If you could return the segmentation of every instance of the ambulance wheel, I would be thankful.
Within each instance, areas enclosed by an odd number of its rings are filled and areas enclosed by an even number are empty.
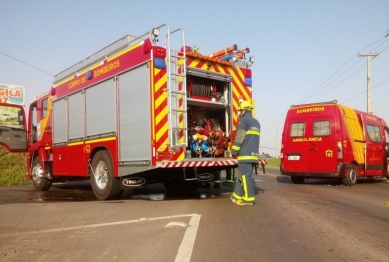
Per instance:
[[[93,191],[96,197],[100,200],[105,200],[114,199],[120,196],[123,191],[120,187],[120,180],[114,177],[113,165],[111,155],[105,150],[101,150],[103,151],[98,151],[95,155],[92,160],[92,170],[90,176],[91,183]]]
[[[291,179],[294,184],[302,184],[304,182],[305,178],[300,176],[293,176],[292,174]]]
[[[40,157],[35,157],[35,158],[32,165],[31,175],[33,184],[35,188],[36,189],[40,191],[45,191],[49,190],[52,184],[48,179],[44,178],[42,178],[42,174],[43,172]]]
[[[354,186],[356,184],[357,180],[357,169],[355,165],[350,165],[350,166],[345,177],[343,179],[343,184],[347,186]]]

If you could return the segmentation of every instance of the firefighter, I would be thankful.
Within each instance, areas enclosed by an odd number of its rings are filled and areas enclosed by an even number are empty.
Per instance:
[[[230,169],[225,169],[226,175],[226,179],[224,183],[223,181],[223,185],[225,185],[229,186],[234,184],[234,169],[232,168],[228,168]],[[221,171],[216,171],[214,174],[214,183],[213,188],[220,188],[221,182]]]
[[[225,170],[226,172],[226,179],[224,183],[223,181],[223,185],[230,186],[234,184],[234,168],[230,168]]]
[[[221,172],[220,170],[212,173],[214,178],[213,179],[213,180],[209,182],[205,182],[201,183],[201,187],[206,188],[212,188],[210,187],[216,188],[220,188],[221,180]],[[212,187],[212,183],[213,181],[213,185]]]
[[[226,169],[226,181],[222,184],[229,186],[234,184],[234,169],[232,168],[230,169]],[[213,173],[214,177],[213,183],[213,188],[220,188],[221,182],[221,170],[217,171],[216,171]],[[202,182],[202,187],[209,188],[212,186],[212,182],[204,182],[203,184]]]
[[[258,163],[259,156],[260,126],[259,121],[252,117],[252,112],[253,108],[250,102],[246,101],[242,101],[239,105],[240,119],[235,140],[232,149],[232,155],[238,159],[238,173],[234,185],[234,192],[231,197],[232,203],[239,205],[252,205],[255,203],[254,188],[254,182],[252,176],[254,168]]]
[[[219,170],[220,171],[216,171],[214,174],[214,183],[213,188],[220,188],[221,180],[221,171]]]

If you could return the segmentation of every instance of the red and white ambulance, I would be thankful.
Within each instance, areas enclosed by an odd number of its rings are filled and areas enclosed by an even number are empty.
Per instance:
[[[281,158],[280,169],[282,174],[290,176],[293,182],[298,184],[309,178],[335,178],[340,180],[347,186],[355,185],[358,177],[385,177],[389,180],[388,169],[388,137],[389,128],[385,121],[380,117],[353,109],[339,104],[335,100],[330,102],[299,105],[293,105],[288,111],[285,121],[282,136]]]

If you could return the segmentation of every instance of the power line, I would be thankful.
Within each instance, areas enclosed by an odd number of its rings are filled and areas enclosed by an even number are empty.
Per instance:
[[[365,90],[363,91],[351,98],[341,103],[344,104],[357,97],[361,95],[367,91]],[[381,84],[378,84],[373,87],[372,88],[372,89],[381,85],[385,83],[389,82],[389,79],[385,81],[380,83]]]
[[[326,87],[327,87],[333,83],[342,76],[348,71],[350,70],[356,65],[362,61],[360,60],[359,60],[356,62],[350,67],[340,75],[334,79],[329,83],[322,88],[323,91]],[[319,98],[325,94],[328,93],[327,91],[326,93],[322,94]],[[318,93],[314,94],[312,95],[318,95]],[[344,80],[340,82],[340,83],[344,82]],[[335,87],[339,85],[338,83]],[[329,91],[333,89],[333,88],[329,90]],[[357,72],[359,69],[358,67]],[[363,64],[362,68],[364,66]],[[348,78],[347,76],[346,80]]]
[[[389,41],[389,38],[387,39],[377,46],[375,47],[376,51],[375,52],[373,51],[375,53],[380,53],[378,49],[378,48],[384,44],[388,41]]]
[[[358,71],[366,65],[364,64],[356,70],[340,82],[336,85],[330,89],[326,92],[322,94],[319,98],[324,95],[326,94],[338,86],[346,80],[353,75]],[[317,100],[318,99],[314,100],[317,101]]]
[[[355,55],[364,50],[375,44],[385,38],[388,35],[384,35],[386,36],[382,37],[371,44],[370,44],[359,51],[355,54],[344,64],[334,73],[328,78],[320,85],[312,91],[309,95],[302,99],[299,103],[301,103],[307,99],[315,95],[316,91],[320,89],[323,85],[335,75],[348,64],[351,60],[355,58]],[[355,65],[355,64],[349,68],[336,78],[337,79],[343,75]],[[323,89],[332,83],[333,81],[332,82],[328,84],[321,89]],[[360,61],[359,59],[358,63]],[[385,40],[384,43],[386,42]],[[381,43],[380,45],[382,45]]]
[[[44,73],[53,77],[55,76],[38,68],[29,64],[18,59],[5,53],[0,51],[0,53],[13,59],[17,61],[33,68]]]

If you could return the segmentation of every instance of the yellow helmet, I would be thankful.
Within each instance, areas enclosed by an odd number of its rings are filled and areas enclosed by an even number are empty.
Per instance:
[[[237,110],[244,110],[249,111],[253,110],[253,106],[252,106],[251,102],[247,101],[242,101],[239,105],[239,109]]]

